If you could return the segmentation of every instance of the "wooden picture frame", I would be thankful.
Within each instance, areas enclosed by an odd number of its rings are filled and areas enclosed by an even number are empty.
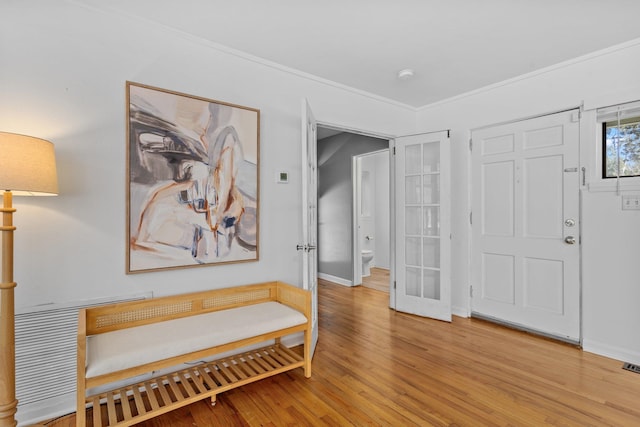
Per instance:
[[[126,82],[127,120],[127,249],[126,274],[189,267],[253,261],[259,260],[259,154],[260,114],[259,110],[131,82]]]

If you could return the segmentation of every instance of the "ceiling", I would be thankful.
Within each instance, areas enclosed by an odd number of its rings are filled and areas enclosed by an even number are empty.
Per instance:
[[[412,107],[420,107],[566,61],[640,37],[640,0],[415,0],[273,0],[269,1],[249,0],[82,0],[97,9],[154,22],[286,67]],[[397,79],[398,70],[414,69],[414,77],[407,80]]]

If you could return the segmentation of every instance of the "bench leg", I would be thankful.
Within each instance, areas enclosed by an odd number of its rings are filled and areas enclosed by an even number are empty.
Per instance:
[[[216,400],[217,396],[218,395],[215,395],[211,396],[211,406],[215,406],[217,402]]]
[[[311,343],[312,339],[311,334],[312,333],[310,327],[304,331],[304,374],[306,378],[311,378]]]
[[[76,414],[76,427],[86,427],[86,411],[85,390],[83,385],[79,385],[77,391]]]

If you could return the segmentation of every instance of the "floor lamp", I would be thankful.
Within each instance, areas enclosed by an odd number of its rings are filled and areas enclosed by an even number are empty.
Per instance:
[[[56,195],[58,191],[54,151],[53,144],[44,140],[28,136],[10,133],[0,132],[0,190],[5,190],[3,194],[2,221],[1,231],[2,235],[2,279],[0,286],[0,427],[16,426],[15,414],[17,410],[17,404],[15,388],[15,329],[14,306],[14,290],[16,283],[13,279],[13,236],[15,228],[13,224],[13,214],[15,210],[12,206],[12,196],[35,195]]]

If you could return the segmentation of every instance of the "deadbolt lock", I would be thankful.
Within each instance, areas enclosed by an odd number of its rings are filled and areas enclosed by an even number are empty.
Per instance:
[[[570,218],[568,219],[566,219],[564,223],[566,227],[571,227],[575,226],[575,220]]]

